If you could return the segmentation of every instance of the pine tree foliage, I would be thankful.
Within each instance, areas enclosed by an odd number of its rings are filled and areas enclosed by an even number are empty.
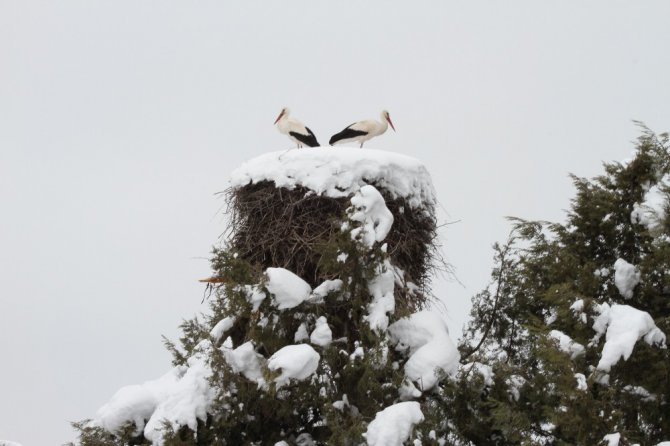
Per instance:
[[[572,176],[576,190],[565,224],[512,219],[514,229],[506,243],[494,247],[495,254],[491,285],[473,298],[471,318],[460,344],[463,364],[458,377],[459,385],[443,384],[448,404],[444,414],[450,420],[452,444],[497,445],[527,444],[568,445],[603,445],[605,435],[620,433],[620,445],[653,445],[670,439],[670,356],[660,336],[657,342],[636,341],[631,356],[617,361],[608,373],[599,362],[604,351],[603,342],[615,342],[614,331],[600,337],[593,329],[599,316],[610,307],[632,311],[629,307],[648,313],[661,333],[670,333],[670,227],[668,175],[670,171],[668,134],[655,135],[645,127],[637,142],[635,156],[630,162],[605,164],[605,174],[591,180]],[[620,258],[634,266],[639,281],[627,299],[615,264]],[[640,220],[638,213],[649,191],[655,186],[662,200],[656,210],[646,209],[650,224]]]

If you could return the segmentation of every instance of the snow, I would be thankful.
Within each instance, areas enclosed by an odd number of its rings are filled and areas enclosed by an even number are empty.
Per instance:
[[[282,348],[273,354],[268,361],[267,365],[270,370],[276,370],[281,369],[281,375],[276,378],[277,388],[289,383],[290,379],[300,380],[304,380],[308,378],[316,372],[320,360],[320,356],[312,347],[307,344],[298,344],[296,345],[289,345]]]
[[[583,324],[587,324],[588,320],[587,316],[584,310],[585,303],[583,299],[577,299],[570,307],[570,309],[574,314]]]
[[[388,234],[394,221],[393,215],[386,206],[384,199],[378,190],[373,186],[369,185],[365,185],[358,190],[351,199],[352,206],[349,210],[349,219],[361,223],[361,226],[352,229],[351,234],[352,239],[359,240],[366,246],[371,248],[375,242],[380,242],[384,240]]]
[[[221,349],[227,362],[231,367],[234,372],[241,374],[251,381],[256,383],[260,387],[265,387],[265,382],[262,373],[262,367],[265,362],[265,358],[260,354],[256,352],[254,347],[253,342],[249,341],[234,349],[231,338],[227,338]]]
[[[620,258],[614,263],[615,274],[614,278],[615,284],[622,296],[627,299],[633,298],[633,290],[640,281],[640,275],[635,266]]]
[[[460,373],[463,375],[475,372],[483,378],[485,386],[490,387],[494,385],[494,373],[492,367],[489,365],[477,362],[472,362],[460,366]]]
[[[173,389],[165,399],[159,403],[145,427],[143,435],[155,445],[162,445],[164,424],[168,422],[175,430],[180,426],[187,425],[192,431],[197,431],[197,419],[206,420],[208,410],[215,397],[215,390],[211,388],[208,380],[211,375],[211,371],[204,356],[196,355],[188,360],[188,369],[182,378],[176,384]]]
[[[295,446],[316,446],[316,444],[313,439],[312,436],[308,433],[301,433],[295,440]]]
[[[233,325],[235,321],[235,317],[226,317],[221,320],[212,328],[210,332],[210,336],[217,342],[222,338],[226,331],[228,331]]]
[[[327,280],[322,283],[318,286],[312,291],[310,296],[307,301],[314,304],[323,303],[327,295],[333,292],[341,290],[343,283],[339,278],[334,280]]]
[[[367,431],[364,435],[367,441],[368,446],[401,446],[410,436],[414,425],[423,421],[424,417],[418,402],[401,402],[396,404],[392,405],[377,413],[374,420],[368,426]]]
[[[5,440],[0,440],[0,446],[22,446],[22,445],[16,442]]]
[[[407,199],[411,208],[420,208],[427,204],[432,206],[435,202],[435,193],[429,173],[423,164],[415,158],[396,153],[372,149],[316,147],[285,151],[270,152],[248,161],[231,173],[231,187],[239,187],[263,181],[274,181],[276,186],[291,189],[301,185],[320,195],[331,197],[347,197],[358,191],[364,185],[373,183],[387,191],[395,198],[400,197]]]
[[[633,395],[639,396],[642,401],[649,402],[654,401],[658,398],[653,394],[652,394],[643,387],[641,386],[636,386],[628,385],[623,388],[624,391],[629,393]]]
[[[412,381],[406,378],[404,379],[402,384],[398,392],[400,401],[405,401],[412,400],[418,398],[422,395],[422,392],[416,388]]]
[[[145,420],[150,418],[160,401],[164,400],[185,373],[188,367],[182,366],[173,368],[172,370],[156,380],[148,381],[140,385],[131,385],[123,387],[116,392],[109,401],[98,410],[94,425],[99,426],[110,432],[115,432],[121,429],[127,422],[133,422],[137,428],[135,434],[141,433],[144,428]]]
[[[645,194],[642,203],[635,203],[631,216],[631,223],[644,225],[648,230],[653,231],[661,226],[666,213],[665,206],[666,198],[659,185],[657,185],[649,188]],[[668,181],[667,175],[662,182],[667,185]]]
[[[347,409],[347,412],[352,416],[357,418],[360,414],[359,410],[355,405],[351,405],[346,394],[343,394],[342,399],[334,402],[333,401],[332,406],[337,410],[343,412]]]
[[[545,319],[545,323],[546,325],[550,325],[554,323],[557,319],[558,315],[556,309],[550,309],[544,319]]]
[[[291,446],[285,441],[281,441],[276,443],[275,442],[274,446]]]
[[[526,379],[519,375],[511,375],[504,381],[508,387],[508,392],[511,398],[515,401],[519,401],[520,395],[520,390],[526,382]]]
[[[305,323],[301,323],[301,324],[296,331],[295,335],[294,336],[294,342],[297,343],[304,341],[309,339],[309,333],[307,329],[307,327]]]
[[[655,345],[665,348],[666,336],[655,324],[650,315],[646,312],[639,310],[627,305],[616,305],[601,304],[594,309],[599,314],[592,325],[597,334],[593,342],[597,342],[602,335],[606,333],[606,339],[597,368],[602,371],[607,372],[622,358],[626,360],[630,357],[637,341],[642,339],[650,345]]]
[[[185,425],[196,431],[198,419],[206,420],[207,411],[214,399],[214,390],[210,387],[208,379],[211,373],[203,353],[197,353],[188,360],[187,366],[177,366],[157,380],[148,381],[141,385],[132,385],[121,388],[107,403],[98,410],[97,417],[91,424],[99,426],[110,432],[116,432],[128,422],[134,423],[137,428],[135,434],[144,432],[144,436],[155,445],[162,445],[163,430],[165,421],[174,427]]]
[[[359,341],[356,341],[355,344],[356,346],[353,353],[349,356],[351,361],[355,361],[356,358],[361,358],[361,359],[365,357],[365,353],[363,347],[359,345]]]
[[[582,299],[577,299],[570,307],[570,309],[576,313],[580,313],[583,312],[584,308],[584,300]]]
[[[315,328],[310,336],[310,343],[323,347],[328,346],[332,341],[332,331],[328,325],[326,317],[322,316],[316,320]]]
[[[265,273],[267,278],[266,288],[274,297],[274,304],[279,310],[294,308],[309,298],[312,291],[310,285],[301,278],[290,271],[283,268],[267,268]]]
[[[335,401],[332,405],[336,410],[342,411],[345,409],[344,408],[349,406],[349,403],[348,398],[346,394],[343,394],[342,399],[342,400]]]
[[[605,278],[609,276],[610,272],[611,271],[607,268],[601,268],[594,271],[594,275],[597,277],[600,277]]]
[[[392,341],[396,346],[396,350],[405,350],[409,347],[410,355],[404,367],[405,374],[411,381],[418,383],[419,390],[429,390],[438,383],[438,373],[442,371],[453,376],[458,370],[460,355],[449,335],[447,326],[438,314],[425,310],[401,319],[391,325],[388,329]]]
[[[558,341],[558,348],[562,351],[570,355],[571,359],[573,359],[585,353],[585,349],[583,345],[574,341],[569,336],[562,332],[557,330],[553,330],[549,332],[549,336],[554,340]]]
[[[607,442],[607,446],[618,446],[620,441],[620,434],[618,433],[612,433],[614,434],[609,434],[604,436],[603,440]]]
[[[387,329],[389,322],[388,314],[395,312],[395,303],[394,290],[395,280],[392,267],[388,261],[386,261],[377,276],[368,282],[368,290],[372,297],[372,301],[368,306],[368,313],[365,318],[369,324],[371,329],[376,331],[381,332]]]
[[[243,288],[247,295],[247,299],[252,305],[254,311],[258,311],[261,304],[265,299],[267,297],[265,292],[257,285],[244,285]]]
[[[574,376],[577,381],[577,389],[580,390],[585,391],[588,389],[587,382],[585,375],[581,373],[575,373]]]

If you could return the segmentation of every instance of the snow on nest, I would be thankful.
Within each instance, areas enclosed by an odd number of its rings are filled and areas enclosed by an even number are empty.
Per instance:
[[[5,440],[0,440],[0,446],[22,446],[22,445],[16,442]]]
[[[435,194],[430,176],[425,166],[415,158],[396,153],[372,149],[316,147],[273,152],[267,153],[246,162],[232,173],[230,182],[232,187],[239,187],[263,181],[273,181],[277,186],[292,189],[297,186],[303,186],[321,195],[337,198],[349,196],[359,190],[364,185],[373,183],[387,191],[394,197],[401,197],[407,199],[411,207],[416,208],[435,203]]]

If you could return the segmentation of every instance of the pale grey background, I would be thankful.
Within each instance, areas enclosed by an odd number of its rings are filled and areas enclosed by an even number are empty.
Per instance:
[[[353,120],[377,117],[381,108],[388,108],[398,130],[371,141],[367,146],[411,154],[423,160],[432,172],[445,219],[461,221],[446,228],[446,254],[465,287],[439,280],[435,291],[446,302],[452,333],[457,337],[472,295],[486,284],[491,264],[491,244],[507,235],[506,215],[560,220],[573,192],[567,172],[590,177],[599,173],[602,160],[626,159],[638,134],[630,119],[641,119],[658,132],[670,129],[669,2],[599,1],[584,2],[306,1],[260,2],[186,1],[0,1],[0,437],[28,445],[56,445],[74,438],[67,421],[90,417],[121,386],[158,377],[169,368],[169,357],[161,345],[161,333],[175,339],[179,321],[200,311],[203,287],[195,280],[208,274],[208,252],[222,230],[221,201],[212,194],[225,188],[229,171],[249,157],[291,144],[271,126],[281,107],[287,104],[323,141]]]

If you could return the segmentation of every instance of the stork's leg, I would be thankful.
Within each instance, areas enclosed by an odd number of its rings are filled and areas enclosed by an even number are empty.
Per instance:
[[[360,145],[360,148],[363,148],[364,141],[362,141]]]

